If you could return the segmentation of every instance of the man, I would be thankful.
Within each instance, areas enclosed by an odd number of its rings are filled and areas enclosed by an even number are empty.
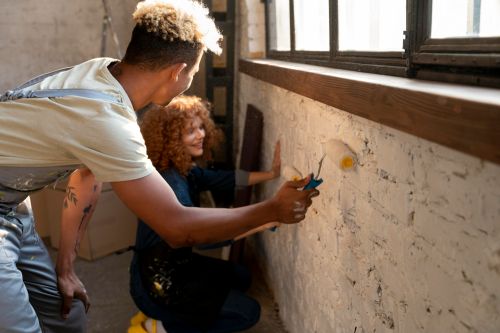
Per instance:
[[[72,269],[80,240],[97,201],[101,182],[110,182],[115,192],[126,205],[173,247],[214,242],[231,238],[268,222],[296,223],[303,220],[312,197],[318,195],[317,190],[299,191],[309,179],[286,183],[273,198],[258,204],[236,209],[207,209],[183,207],[176,199],[170,187],[156,171],[147,157],[143,139],[136,121],[136,111],[152,103],[166,105],[189,87],[205,51],[220,52],[219,41],[221,37],[207,11],[200,3],[189,0],[147,0],[138,4],[133,16],[136,24],[123,61],[106,58],[95,59],[28,83],[0,97],[0,184],[0,304],[0,332],[85,332],[85,310],[90,306],[85,289]],[[55,272],[46,251],[35,232],[29,203],[25,201],[30,193],[65,177],[71,173],[63,206],[60,248]]]

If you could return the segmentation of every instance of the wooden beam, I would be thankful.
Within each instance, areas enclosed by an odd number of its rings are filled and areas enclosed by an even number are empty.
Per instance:
[[[270,60],[250,60],[240,59],[239,64],[239,71],[258,79],[353,114],[478,157],[500,164],[500,90],[439,83],[333,69],[307,65]]]

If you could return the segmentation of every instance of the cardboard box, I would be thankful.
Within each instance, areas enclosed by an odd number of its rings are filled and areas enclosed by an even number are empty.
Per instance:
[[[80,242],[79,257],[89,260],[93,260],[126,248],[134,244],[137,225],[137,217],[123,204],[112,190],[111,186],[105,182],[95,210],[92,217],[87,226],[85,234]],[[65,195],[65,184],[61,184],[54,188],[45,189],[45,199],[47,211],[47,216],[50,222],[50,239],[52,247],[59,248],[59,243],[61,212],[63,200]]]
[[[30,199],[33,211],[35,222],[35,227],[37,232],[42,239],[50,237],[50,223],[47,214],[45,199],[45,190],[43,190],[30,194]]]

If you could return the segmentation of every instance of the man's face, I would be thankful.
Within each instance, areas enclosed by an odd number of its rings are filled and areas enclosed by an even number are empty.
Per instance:
[[[177,77],[177,80],[173,80],[169,77],[168,80],[156,93],[152,102],[156,104],[165,106],[169,104],[172,99],[186,91],[191,85],[193,79],[195,75],[199,70],[200,63],[204,52],[201,50],[198,56],[194,65],[190,68],[186,67],[181,70]]]
[[[191,68],[187,68],[187,67],[183,70],[182,71],[179,76],[178,85],[180,92],[176,95],[179,95],[188,90],[191,85],[193,79],[196,74],[199,70],[199,66],[203,55],[203,53],[200,53],[195,63]]]

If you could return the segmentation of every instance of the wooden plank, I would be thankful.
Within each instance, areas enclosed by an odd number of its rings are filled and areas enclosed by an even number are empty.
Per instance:
[[[451,65],[456,66],[482,67],[495,68],[500,68],[500,55],[496,54],[456,54],[434,53],[418,53],[413,56],[413,62],[419,64]]]
[[[261,144],[262,140],[263,124],[263,113],[254,106],[248,104],[243,135],[243,139],[241,151],[239,169],[247,171],[256,171],[260,169]],[[249,205],[251,202],[252,192],[253,186],[238,186],[235,193],[234,207],[240,207]],[[245,239],[241,239],[232,245],[229,260],[233,262],[241,262],[243,257],[244,245]]]
[[[248,75],[353,114],[478,157],[500,164],[500,90],[437,83],[390,77],[380,75],[375,78],[373,74],[358,73],[334,75],[335,70],[325,68],[314,70],[311,66],[296,64],[287,68],[287,63],[268,61],[250,61],[241,59],[239,63],[239,71]]]

